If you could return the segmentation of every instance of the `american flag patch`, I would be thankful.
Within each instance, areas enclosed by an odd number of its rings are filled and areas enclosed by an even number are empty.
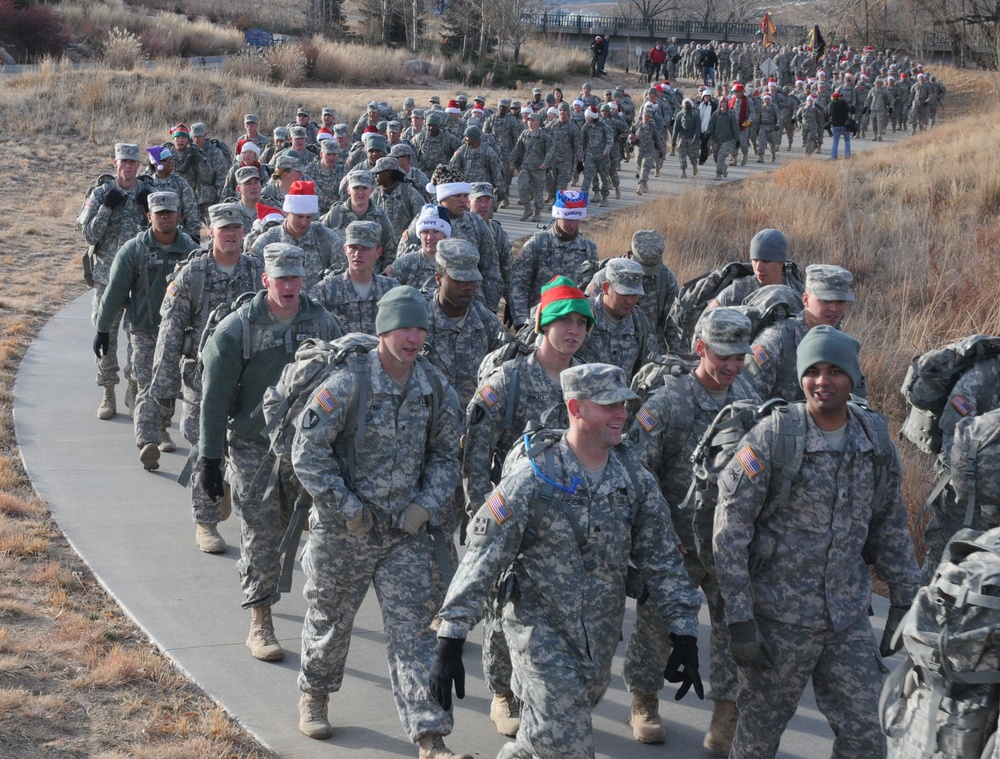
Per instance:
[[[488,407],[491,407],[498,402],[498,398],[491,386],[485,385],[479,389],[478,393]]]
[[[339,405],[339,403],[334,396],[330,393],[328,389],[324,387],[315,395],[315,399],[326,413],[332,413]]]
[[[753,478],[762,472],[762,465],[750,446],[747,446],[738,453],[737,457],[749,477]]]
[[[168,296],[174,296],[176,293],[178,288],[174,282],[171,282],[168,286],[166,291]]]
[[[645,430],[648,433],[652,431],[656,426],[658,422],[647,410],[644,406],[636,415],[636,419]]]
[[[759,343],[752,346],[751,351],[754,359],[758,366],[762,366],[769,361],[769,356]]]
[[[961,394],[957,394],[951,398],[951,404],[960,415],[964,417],[971,413],[973,409],[971,405],[965,397]]]
[[[487,500],[486,504],[490,510],[498,524],[501,524],[513,515],[507,506],[505,499],[498,490]]]

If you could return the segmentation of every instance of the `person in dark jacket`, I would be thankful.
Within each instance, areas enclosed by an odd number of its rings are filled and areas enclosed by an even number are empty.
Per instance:
[[[833,93],[829,108],[829,121],[833,135],[833,145],[830,159],[835,161],[838,157],[838,148],[842,137],[844,141],[844,158],[849,160],[851,153],[851,134],[848,127],[851,117],[849,104],[843,100],[839,88]]]

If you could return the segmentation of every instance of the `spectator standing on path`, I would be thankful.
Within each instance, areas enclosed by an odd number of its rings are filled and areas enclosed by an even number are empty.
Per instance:
[[[594,79],[602,74],[602,59],[605,55],[606,46],[602,37],[598,35],[590,45],[591,54],[590,75]]]
[[[840,91],[835,89],[829,108],[829,118],[833,134],[833,143],[830,160],[836,160],[838,156],[838,151],[840,140],[844,140],[844,159],[849,159],[851,155],[851,136],[847,125],[851,118],[851,109],[848,103],[844,100]]]

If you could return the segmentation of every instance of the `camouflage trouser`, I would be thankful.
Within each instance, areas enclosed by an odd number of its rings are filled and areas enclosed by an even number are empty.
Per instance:
[[[575,163],[574,159],[565,161],[557,161],[550,167],[549,174],[549,183],[550,195],[554,195],[554,190],[567,190],[574,175]]]
[[[789,150],[791,149],[796,128],[795,122],[790,118],[783,122],[782,128],[787,136]],[[779,134],[779,146],[780,144],[780,132]]]
[[[647,183],[651,172],[655,169],[658,156],[655,152],[648,155],[640,155],[638,161],[639,177],[639,181],[643,183]]]
[[[818,128],[810,126],[803,126],[802,131],[803,144],[806,155],[811,154],[816,151],[819,147],[818,139],[820,130]]]
[[[738,723],[729,759],[759,759],[776,756],[782,733],[795,712],[804,689],[811,677],[818,709],[829,722],[835,736],[832,759],[883,759],[887,748],[879,725],[878,704],[883,672],[871,626],[866,616],[839,632],[807,628],[758,617],[757,622],[763,636],[774,648],[774,665],[763,671],[739,668]]]
[[[881,136],[885,134],[889,116],[888,112],[883,110],[884,111],[871,111],[871,120],[873,135],[877,136]]]
[[[288,462],[283,462],[273,491],[266,500],[264,496],[269,483],[268,473],[273,469],[274,458],[268,451],[268,445],[231,433],[228,438],[227,478],[231,486],[232,506],[240,520],[241,530],[240,559],[237,565],[244,597],[243,608],[276,604],[280,598],[278,587],[280,568],[280,543],[301,487]],[[256,477],[258,469],[262,467],[261,475]]]
[[[913,105],[910,112],[910,119],[911,131],[917,131],[918,128],[922,130],[928,125],[927,112],[928,110],[926,104],[924,105]]]
[[[734,156],[741,152],[745,157],[749,151],[750,130],[745,128],[739,131],[739,134],[734,152]]]
[[[726,171],[726,164],[730,156],[734,154],[736,149],[736,144],[735,140],[730,140],[725,142],[716,144],[716,176],[723,176]]]
[[[680,161],[680,167],[682,171],[686,170],[688,160],[693,166],[697,165],[700,153],[700,140],[697,138],[689,138],[681,137],[679,140],[679,150],[677,151]]]
[[[128,334],[132,351],[132,379],[137,383],[137,392],[133,415],[135,437],[138,448],[149,443],[158,444],[162,438],[162,431],[169,427],[173,412],[173,402],[162,405],[150,395],[153,363],[156,341],[156,334],[134,329]]]
[[[372,582],[382,611],[393,696],[404,729],[412,741],[425,734],[449,735],[453,725],[452,712],[445,712],[431,696],[427,686],[437,638],[430,625],[436,610],[436,592],[431,573],[431,549],[426,529],[412,535],[380,524],[364,535],[350,535],[342,519],[323,504],[316,504],[310,516],[310,530],[302,562],[306,580],[303,593],[308,605],[302,632],[302,657],[298,683],[300,690],[317,695],[340,691],[355,616]]]
[[[656,693],[664,686],[663,674],[670,652],[669,627],[651,604],[643,603],[636,606],[636,625],[626,647],[623,676],[627,689],[631,692]],[[706,570],[691,549],[684,557],[686,568],[694,584],[701,587],[706,597],[711,620],[710,655],[711,667],[709,681],[711,687],[710,698],[716,701],[735,701],[737,696],[737,669],[730,650],[730,638],[724,615],[724,603],[715,573]]]
[[[114,386],[119,383],[118,338],[124,310],[122,310],[115,316],[109,331],[109,349],[106,355],[97,361],[98,370],[97,371],[96,384],[100,386]],[[95,282],[92,305],[92,324],[96,326],[98,309],[102,296],[108,285]]]
[[[602,157],[586,156],[584,162],[584,169],[582,186],[582,190],[589,191],[592,186],[596,186],[595,181],[599,186],[599,191],[602,197],[607,197],[610,193],[611,185],[609,173],[610,171],[610,159],[607,155]]]
[[[761,158],[765,153],[769,148],[772,153],[776,153],[780,147],[781,135],[779,126],[761,126],[759,132],[756,154]]]
[[[543,208],[545,187],[545,172],[540,170],[530,170],[523,167],[518,174],[517,181],[519,196],[519,202],[522,206],[533,207],[539,211]]]
[[[903,104],[899,110],[899,125],[903,132],[907,131],[907,124],[909,120],[909,115],[913,104]]]

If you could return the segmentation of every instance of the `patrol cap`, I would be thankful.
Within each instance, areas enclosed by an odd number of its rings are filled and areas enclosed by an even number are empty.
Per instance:
[[[533,120],[540,120],[541,116],[540,112],[535,111],[531,111],[526,114],[528,119]]]
[[[441,99],[440,101],[440,96],[436,95],[433,95],[429,97],[429,103],[440,105]]]
[[[141,161],[141,149],[138,144],[130,143],[115,143],[115,160],[122,160]]]
[[[696,325],[694,334],[709,346],[716,353],[722,356],[742,355],[751,351],[750,340],[752,332],[751,319],[738,309],[729,307],[704,310]]]
[[[464,104],[468,103],[468,96],[464,94],[459,94],[456,98],[457,102]]]
[[[390,120],[387,125],[387,131],[395,133],[402,131],[402,122],[398,120]]]
[[[492,184],[487,182],[476,182],[471,185],[470,199],[473,200],[480,197],[494,197],[494,189]]]
[[[256,178],[256,179],[260,180],[260,174],[258,169],[253,166],[246,166],[238,168],[235,174],[236,184],[241,185]]]
[[[542,93],[542,89],[538,87],[534,87],[533,89],[532,87],[532,95],[541,95]]]
[[[850,271],[842,267],[833,265],[818,264],[806,267],[806,289],[822,301],[856,301],[852,289],[853,277]]]
[[[630,390],[627,377],[623,369],[614,365],[602,363],[589,363],[564,369],[560,374],[560,382],[564,399],[588,400],[599,405],[610,405],[639,399],[638,395]]]
[[[413,157],[413,149],[409,144],[401,142],[393,146],[389,156],[396,158],[403,157]]]
[[[775,229],[768,228],[762,230],[755,234],[750,243],[750,259],[755,260],[787,262],[788,253],[788,244],[784,234]]]
[[[406,97],[403,102],[404,109],[413,109],[415,105],[415,101],[413,97]]]
[[[264,252],[265,273],[271,278],[290,277],[306,277],[306,272],[304,265],[304,251],[298,246],[287,243],[276,242],[265,245]]]
[[[210,224],[210,228],[220,228],[233,225],[243,226],[244,220],[242,209],[239,205],[232,203],[222,203],[210,206],[209,210]]]
[[[485,96],[481,94],[477,94],[473,99],[475,103],[476,102],[485,104],[486,102],[486,98]]]
[[[473,141],[480,141],[482,138],[482,130],[477,126],[470,126],[465,129],[464,134],[465,137]]]
[[[346,137],[349,133],[349,128],[347,124],[343,123],[338,123],[334,125],[333,130],[336,137]]]
[[[276,138],[283,139],[287,139],[289,136],[289,132],[287,128],[278,126],[273,130],[273,134]]]
[[[352,170],[347,176],[348,187],[356,187],[361,186],[370,188],[374,186],[374,181],[372,173],[366,170]]]
[[[382,119],[377,122],[376,127],[379,133],[384,133],[387,131],[389,122],[388,120]]]
[[[345,245],[354,245],[367,248],[376,248],[380,246],[380,242],[382,229],[379,223],[372,221],[365,221],[357,220],[349,223],[345,230]]]
[[[570,107],[568,103],[562,100],[557,107],[557,110],[561,112],[564,111],[569,111]]]
[[[302,170],[302,166],[298,158],[291,155],[286,154],[279,156],[275,162],[275,170]]]
[[[446,115],[441,111],[432,111],[427,118],[428,125],[444,126],[446,119]]]
[[[307,138],[308,133],[305,127],[299,126],[294,126],[289,131],[292,138]]]
[[[414,108],[410,116],[415,119],[417,118],[421,119],[425,118],[425,113],[424,109],[420,108]]]
[[[167,191],[151,193],[148,197],[148,208],[150,213],[155,213],[161,211],[172,211],[177,212],[180,208],[180,203],[178,195],[174,192]]]
[[[665,245],[662,235],[656,230],[638,230],[633,235],[630,248],[634,259],[644,266],[653,266],[661,263]]]
[[[253,123],[259,123],[259,119],[257,115],[249,113],[245,115],[243,120],[244,124]]]
[[[331,139],[324,139],[319,141],[320,143],[320,152],[324,154],[335,153],[339,153],[341,149],[336,141]]]
[[[498,107],[510,107],[512,102],[510,98],[498,98]]]
[[[334,117],[335,113],[332,107],[323,107],[321,114],[322,115],[330,115]]]
[[[435,255],[436,264],[443,268],[451,279],[462,282],[481,281],[482,276],[478,269],[479,257],[478,249],[471,242],[457,238],[448,238],[438,242]]]
[[[848,334],[828,325],[818,325],[808,331],[798,346],[796,358],[796,371],[801,385],[801,378],[810,367],[818,363],[828,363],[838,367],[847,373],[856,388],[861,382],[862,376],[859,359],[860,342]]]
[[[612,288],[621,295],[644,295],[644,290],[642,282],[643,272],[642,266],[639,262],[626,258],[614,258],[609,261],[606,267],[606,274],[607,280]]]
[[[401,172],[398,162],[395,157],[385,156],[378,159],[372,170],[372,174],[377,174],[383,171],[392,171]]]
[[[198,122],[191,125],[190,130],[192,138],[199,137],[205,137],[207,133],[207,127],[203,122]]]
[[[517,100],[512,100],[511,103],[511,109],[513,110],[520,109],[522,104],[521,105],[521,101]]]
[[[308,111],[304,108],[300,107],[297,112],[297,116],[303,116],[308,117],[310,116],[309,111]]]
[[[387,291],[378,302],[378,309],[375,321],[375,329],[377,336],[396,329],[417,327],[426,331],[429,327],[426,300],[416,288],[404,285],[399,285]]]

